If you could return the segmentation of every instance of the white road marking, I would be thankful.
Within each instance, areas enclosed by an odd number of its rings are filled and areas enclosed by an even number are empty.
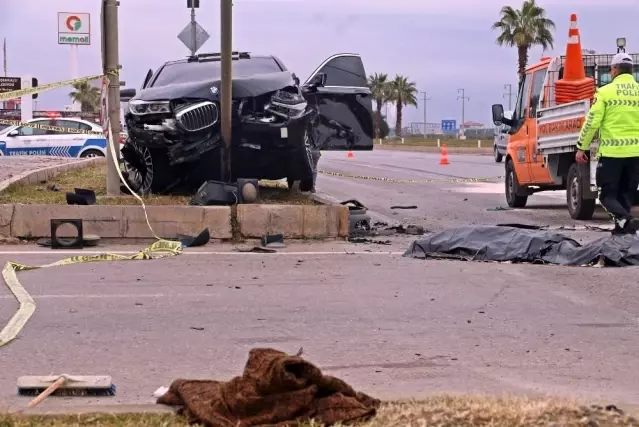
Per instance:
[[[66,294],[62,295],[46,294],[39,295],[31,293],[30,295],[35,299],[77,299],[81,298],[90,299],[128,298],[126,299],[137,298],[163,298],[168,297],[173,298],[181,296],[206,297],[219,297],[218,294],[203,293],[191,294],[176,293],[170,294],[91,294]],[[15,299],[14,295],[0,295],[0,300],[5,299]],[[226,287],[226,285],[218,285],[222,286]]]

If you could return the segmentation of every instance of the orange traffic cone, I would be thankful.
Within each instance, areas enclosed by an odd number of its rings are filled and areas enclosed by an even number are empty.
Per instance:
[[[441,156],[439,164],[442,165],[448,165],[450,164],[448,158],[447,148],[445,144],[443,144],[441,150]]]
[[[347,156],[347,158],[354,158],[354,153],[353,155],[352,151],[349,150]]]
[[[586,77],[582,51],[581,46],[580,34],[578,28],[576,14],[572,14],[570,18],[570,23],[568,39],[564,64],[564,73],[562,79],[555,81],[555,98],[556,104],[562,104],[580,100],[589,99],[593,99],[596,89],[595,82],[593,78]]]

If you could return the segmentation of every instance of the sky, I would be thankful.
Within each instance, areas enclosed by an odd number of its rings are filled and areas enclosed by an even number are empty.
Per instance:
[[[520,8],[522,0],[451,0],[434,2],[421,0],[234,0],[233,50],[276,55],[303,80],[328,56],[341,52],[355,52],[362,56],[367,73],[400,74],[415,82],[419,91],[427,93],[427,121],[434,124],[445,118],[461,121],[462,103],[458,98],[460,88],[465,90],[465,119],[489,124],[492,104],[503,103],[508,110],[508,98],[504,96],[506,84],[517,84],[517,60],[515,48],[500,47],[495,43],[496,33],[491,28],[504,4]],[[79,75],[101,74],[100,32],[99,17],[101,0],[1,0],[0,37],[7,37],[8,76],[34,75],[42,84],[72,78],[70,47],[57,44],[57,12],[91,13],[92,44],[78,47]],[[148,69],[156,69],[166,61],[186,57],[190,51],[177,39],[177,34],[189,23],[190,13],[185,0],[120,0],[119,17],[119,49],[122,68],[121,79],[130,87],[139,88]],[[564,53],[570,13],[578,14],[583,47],[603,53],[616,53],[616,37],[627,37],[628,53],[639,52],[639,27],[635,24],[639,11],[639,2],[634,0],[537,0],[556,24],[555,49],[542,56]],[[216,52],[220,50],[219,0],[201,0],[196,19],[211,36],[199,52]],[[38,109],[60,109],[69,103],[69,88],[40,94]],[[417,108],[406,107],[404,123],[423,122],[424,109],[421,99]],[[539,48],[530,52],[530,63],[538,60],[543,54]],[[394,115],[389,110],[389,121],[394,122]]]

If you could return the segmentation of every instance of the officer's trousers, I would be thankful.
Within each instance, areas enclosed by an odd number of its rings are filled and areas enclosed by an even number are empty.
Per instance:
[[[599,199],[601,204],[615,220],[620,219],[627,219],[631,217],[631,210],[639,182],[639,157],[623,158],[601,157],[598,163],[596,173],[596,180],[599,191]]]

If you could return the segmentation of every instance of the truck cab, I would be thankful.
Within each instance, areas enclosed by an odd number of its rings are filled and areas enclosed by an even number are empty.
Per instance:
[[[578,165],[575,161],[576,146],[581,128],[592,102],[588,99],[559,104],[555,100],[555,83],[563,77],[565,56],[551,58],[542,58],[538,63],[528,67],[519,88],[516,105],[511,119],[505,117],[502,104],[494,104],[492,110],[495,125],[510,125],[505,162],[505,194],[508,205],[515,208],[525,207],[529,196],[541,191],[566,190],[568,209],[572,219],[591,220],[596,206],[597,190],[595,179],[595,169],[597,158],[597,142],[596,137],[591,146],[590,164]],[[614,54],[585,54],[583,58],[586,77],[592,77],[597,88],[610,82],[610,63]],[[635,66],[639,65],[639,54],[632,54]],[[635,78],[639,78],[639,68],[635,69]]]

